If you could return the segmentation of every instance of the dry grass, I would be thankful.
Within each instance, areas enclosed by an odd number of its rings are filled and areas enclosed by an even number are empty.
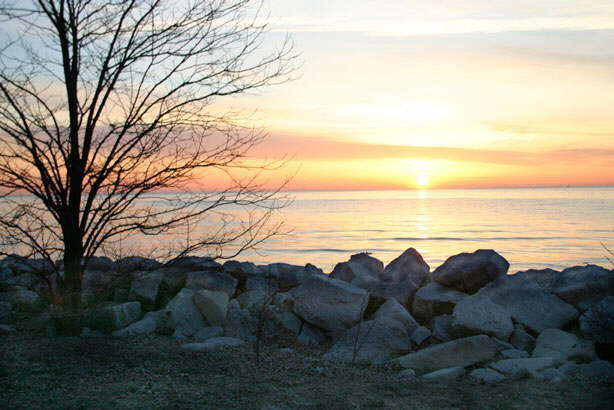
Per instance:
[[[510,381],[497,385],[483,385],[465,380],[445,384],[397,379],[395,368],[335,364],[318,359],[319,351],[298,348],[294,353],[283,353],[270,346],[263,347],[260,367],[256,366],[253,350],[248,346],[212,353],[194,353],[181,350],[179,342],[167,337],[152,336],[123,340],[108,338],[46,338],[18,335],[0,339],[0,407],[8,409],[193,409],[354,409],[381,408],[401,409],[422,408],[488,408],[547,409],[612,408],[612,381],[577,379],[557,384],[527,380]]]

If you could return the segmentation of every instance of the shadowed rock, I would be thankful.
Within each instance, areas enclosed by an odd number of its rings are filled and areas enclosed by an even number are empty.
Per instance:
[[[421,323],[428,323],[433,317],[445,314],[451,314],[455,305],[469,295],[446,287],[436,282],[432,282],[421,288],[415,294],[412,307],[412,312],[415,318]]]
[[[503,257],[493,250],[478,250],[473,253],[462,253],[449,258],[439,267],[433,272],[432,277],[433,280],[445,286],[467,293],[475,293],[482,287],[488,283],[506,274],[510,264]]]
[[[567,302],[576,306],[579,310],[583,311],[589,308],[607,296],[614,295],[614,272],[595,265],[588,265],[584,266],[578,266],[566,269],[554,276],[554,281],[552,285],[552,292]]]
[[[514,329],[510,314],[505,309],[491,301],[487,296],[479,295],[472,295],[460,301],[454,308],[452,325],[454,334],[461,336],[467,336],[479,334],[486,334],[502,340],[508,340]]]
[[[579,318],[581,332],[585,337],[598,343],[614,343],[614,296],[609,296],[589,309]]]

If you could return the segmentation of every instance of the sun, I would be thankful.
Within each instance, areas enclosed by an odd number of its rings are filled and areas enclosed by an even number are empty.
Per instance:
[[[416,176],[416,186],[419,188],[424,188],[428,187],[429,183],[428,176],[423,174]]]

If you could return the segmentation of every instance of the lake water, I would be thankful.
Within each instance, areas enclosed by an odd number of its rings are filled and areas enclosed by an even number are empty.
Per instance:
[[[602,242],[614,251],[614,187],[594,188],[479,189],[461,190],[359,191],[292,192],[295,201],[278,215],[293,232],[289,235],[272,239],[260,246],[259,252],[246,252],[236,259],[260,263],[284,262],[296,264],[312,263],[329,273],[337,262],[345,261],[354,253],[369,252],[386,264],[409,247],[417,248],[433,271],[448,257],[461,252],[471,252],[478,249],[495,249],[511,263],[510,272],[532,268],[561,268],[589,263],[610,267]]]

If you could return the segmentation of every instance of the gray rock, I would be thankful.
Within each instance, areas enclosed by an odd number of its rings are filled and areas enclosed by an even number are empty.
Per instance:
[[[377,320],[378,319],[396,320],[402,324],[406,330],[408,334],[412,334],[419,325],[406,308],[399,303],[396,299],[393,298],[386,301],[376,312],[373,318]]]
[[[570,360],[580,363],[585,363],[590,362],[596,359],[596,355],[593,343],[579,338],[573,334],[557,329],[546,329],[538,336],[532,357],[550,357],[554,359],[556,363],[561,364],[566,361]]]
[[[313,265],[309,264],[303,266],[293,265],[282,263],[274,263],[267,266],[266,276],[276,280],[280,286],[289,287],[296,287],[308,279],[314,276],[324,276],[322,270]]]
[[[260,268],[253,263],[249,262],[241,262],[234,260],[228,260],[223,265],[223,270],[228,273],[237,275],[242,276],[246,276],[250,275],[259,276],[263,273]]]
[[[478,250],[473,253],[462,253],[449,258],[439,267],[432,273],[432,279],[441,284],[459,291],[472,294],[488,283],[502,276],[505,276],[509,267],[509,263],[503,257],[493,250]]]
[[[511,359],[528,358],[529,356],[528,352],[523,350],[515,349],[508,349],[500,352],[504,359]]]
[[[416,346],[420,346],[421,344],[431,336],[431,331],[427,328],[423,326],[420,326],[415,329],[411,335],[410,339]]]
[[[117,330],[112,332],[112,336],[121,338],[126,337],[130,337],[140,335],[151,334],[155,333],[158,327],[158,323],[160,312],[150,312],[146,314],[144,318],[122,329]]]
[[[199,341],[205,341],[212,338],[220,337],[224,336],[224,329],[219,326],[209,326],[211,327],[206,327],[200,330],[194,334],[193,339]]]
[[[279,309],[283,311],[289,311],[289,312],[293,311],[294,301],[289,293],[285,292],[281,293],[276,293],[273,298],[272,303],[275,306]]]
[[[520,271],[515,273],[514,275],[522,276],[527,278],[537,283],[541,287],[545,290],[552,293],[553,291],[553,286],[556,276],[560,274],[560,272],[552,269],[543,269],[539,270],[533,269],[528,269],[530,270]]]
[[[92,330],[99,330],[106,333],[110,333],[115,330],[121,329],[139,320],[142,314],[140,302],[128,302],[122,304],[105,306],[97,309],[90,313],[87,323]]]
[[[512,334],[510,338],[511,343],[515,348],[530,352],[534,349],[535,341],[536,339],[521,328],[517,326]]]
[[[514,349],[513,344],[512,346],[509,342],[493,337],[492,338],[492,339],[496,346],[498,351],[501,352],[505,350],[507,350]]]
[[[358,323],[361,319],[368,302],[368,292],[340,280],[315,276],[307,280],[297,287],[291,290],[290,294],[294,301],[293,311],[304,320],[334,334],[338,334]]]
[[[116,270],[117,267],[114,261],[109,258],[105,256],[92,256],[84,259],[83,258],[82,265],[86,270],[99,271],[107,272]]]
[[[202,352],[211,351],[234,347],[240,346],[244,344],[244,341],[236,338],[228,337],[218,337],[209,339],[204,342],[190,343],[182,345],[183,349],[196,352]]]
[[[320,345],[326,341],[326,336],[321,330],[316,327],[305,322],[302,327],[300,332],[297,338],[297,342],[304,345]]]
[[[546,358],[533,358],[511,359],[505,359],[490,364],[489,367],[503,374],[515,377],[530,376],[534,376],[535,373],[544,369],[555,366],[555,362],[552,358],[548,357]]]
[[[181,270],[185,272],[194,271],[222,271],[222,265],[217,262],[209,257],[186,256],[171,260],[165,265],[168,267],[177,269]]]
[[[593,306],[583,313],[579,320],[580,324],[580,329],[584,337],[585,337],[598,343],[614,343],[614,296],[608,296]]]
[[[194,290],[198,290],[205,289],[215,291],[222,291],[226,293],[230,299],[233,297],[236,291],[238,280],[227,273],[215,271],[192,271],[187,274],[186,284],[186,288]]]
[[[254,332],[255,334],[258,324],[257,319],[252,316],[248,310],[242,308],[237,300],[235,299],[229,301],[226,322],[224,328],[226,336],[236,338],[247,341],[251,341],[255,340]]]
[[[437,382],[445,382],[453,380],[463,376],[465,372],[464,368],[460,366],[448,368],[438,370],[425,374],[421,377],[422,379]]]
[[[505,380],[505,376],[498,372],[494,370],[487,368],[478,368],[473,370],[469,373],[469,377],[474,379],[480,382],[488,384],[501,382]]]
[[[166,295],[174,295],[186,286],[187,272],[178,268],[165,267],[165,268],[159,270],[163,275],[162,279],[162,283],[163,293]]]
[[[165,310],[169,312],[169,317],[175,328],[174,337],[179,338],[184,338],[191,337],[201,329],[208,325],[205,320],[200,311],[193,301],[194,291],[184,287],[168,304]]]
[[[535,333],[539,333],[548,328],[560,328],[576,320],[579,314],[576,308],[545,290],[528,278],[516,275],[501,277],[495,281],[490,283],[479,291],[479,295],[487,296],[496,304],[502,307],[509,312],[514,320]]]
[[[412,368],[418,373],[426,373],[445,368],[460,366],[464,367],[469,366],[492,359],[497,352],[495,345],[491,339],[485,335],[478,335],[431,346],[413,353],[410,353],[395,360],[402,368]]]
[[[122,272],[151,271],[160,268],[163,266],[162,264],[153,259],[135,256],[128,257],[122,258],[116,261],[116,265],[118,270]]]
[[[372,256],[368,253],[359,253],[351,256],[349,261],[347,262],[338,263],[329,276],[332,278],[342,280],[351,283],[363,282],[373,280],[378,280],[380,274],[384,271],[384,266],[382,262]]]
[[[195,291],[192,297],[194,303],[207,322],[209,324],[213,326],[221,326],[225,325],[228,308],[229,299],[227,293],[220,291],[213,291],[205,289],[200,289],[202,290]]]
[[[381,364],[402,353],[405,353],[411,350],[411,345],[408,332],[406,326],[401,322],[384,317],[378,319],[362,322],[349,329],[341,336],[327,353],[323,357],[328,360],[352,363],[351,362],[370,364]]]
[[[6,302],[11,304],[13,310],[18,312],[31,313],[42,311],[45,307],[45,302],[37,293],[20,287],[16,287],[15,290],[0,293],[0,302]]]
[[[453,319],[452,315],[441,315],[433,318],[429,324],[433,337],[443,342],[451,341],[454,337],[452,336],[453,332]]]
[[[301,332],[302,322],[298,316],[291,312],[281,311],[275,308],[271,308],[269,312],[269,317],[267,324],[269,335],[276,336],[286,333],[296,336]]]
[[[268,279],[264,277],[260,276],[251,276],[246,278],[245,285],[245,291],[258,291],[266,293],[272,293],[276,287],[273,287]]]
[[[236,299],[239,303],[243,309],[247,309],[252,315],[257,315],[261,313],[272,301],[273,295],[264,291],[256,290],[248,291],[241,294]]]
[[[433,317],[446,314],[451,314],[455,305],[469,295],[446,287],[436,282],[431,282],[418,290],[413,298],[412,312],[415,318],[421,323],[428,323]]]
[[[418,251],[413,248],[409,248],[403,252],[400,256],[396,258],[388,264],[384,270],[383,275],[384,279],[393,282],[401,282],[408,281],[412,283],[416,290],[430,281],[430,268]]]
[[[151,311],[155,309],[159,290],[163,275],[162,272],[147,272],[140,275],[132,281],[128,298],[131,301],[137,301],[141,303],[142,308],[146,311]]]
[[[104,337],[105,335],[104,333],[99,330],[93,330],[87,327],[82,329],[80,336],[86,338],[93,338]]]
[[[482,295],[472,295],[461,300],[454,306],[452,325],[454,334],[461,336],[469,336],[479,334],[486,334],[504,340],[508,340],[514,329],[510,314],[502,307],[492,302],[489,297]]]
[[[556,275],[552,287],[554,293],[567,302],[577,307],[580,311],[584,311],[607,296],[614,295],[614,272],[595,265],[588,265],[584,266],[578,266],[566,269]]]

